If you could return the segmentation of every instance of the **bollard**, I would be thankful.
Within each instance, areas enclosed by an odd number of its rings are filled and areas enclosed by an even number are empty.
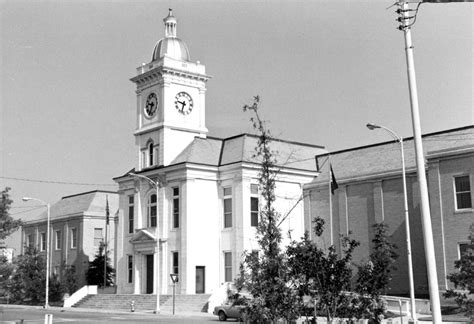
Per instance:
[[[135,311],[135,302],[133,299],[130,303],[130,311],[133,312]]]
[[[53,322],[53,314],[45,314],[45,318],[44,323],[47,324],[52,324]]]

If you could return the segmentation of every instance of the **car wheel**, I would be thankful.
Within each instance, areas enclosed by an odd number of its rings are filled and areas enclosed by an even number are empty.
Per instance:
[[[221,310],[220,312],[219,310],[218,316],[220,321],[226,321],[227,317],[225,313]]]

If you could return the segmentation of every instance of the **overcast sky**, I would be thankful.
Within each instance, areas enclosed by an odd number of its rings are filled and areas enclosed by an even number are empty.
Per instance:
[[[136,74],[136,67],[150,61],[155,43],[164,36],[163,19],[172,7],[178,20],[178,36],[187,43],[193,61],[200,60],[212,78],[207,85],[206,102],[207,124],[210,136],[225,137],[253,131],[241,107],[259,93],[263,101],[262,112],[274,135],[284,139],[321,145],[332,151],[390,140],[382,131],[368,131],[364,125],[370,121],[387,126],[402,136],[412,136],[403,35],[397,28],[395,7],[386,10],[395,0],[219,1],[4,1],[0,2],[1,26],[0,36],[1,54],[1,156],[0,173],[2,177],[59,182],[93,184],[89,186],[22,181],[0,178],[0,187],[11,186],[15,217],[28,217],[27,207],[38,204],[21,202],[21,196],[31,196],[54,204],[63,196],[98,189],[116,190],[112,178],[123,174],[135,166],[137,158],[133,135],[136,109],[135,85],[128,80]],[[412,32],[413,38],[423,134],[474,124],[473,103],[473,33],[474,3],[423,4]]]

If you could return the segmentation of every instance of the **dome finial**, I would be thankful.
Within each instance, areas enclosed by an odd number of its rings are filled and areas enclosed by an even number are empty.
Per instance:
[[[176,38],[177,36],[176,28],[177,22],[176,18],[173,15],[172,10],[173,9],[169,8],[169,13],[167,17],[163,19],[163,20],[165,24],[165,37],[168,38]]]

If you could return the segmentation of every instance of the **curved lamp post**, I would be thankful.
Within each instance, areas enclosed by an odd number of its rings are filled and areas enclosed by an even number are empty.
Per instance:
[[[45,303],[44,308],[47,309],[49,308],[49,287],[50,265],[50,212],[50,204],[45,202],[44,201],[40,199],[27,197],[23,197],[22,200],[25,201],[29,201],[31,200],[36,201],[41,203],[42,205],[47,207],[47,225],[46,234],[47,236],[46,241],[47,239],[46,246],[46,278],[45,299]]]
[[[411,314],[411,319],[416,322],[415,296],[414,298],[414,285],[413,272],[411,250],[411,241],[410,234],[409,217],[406,182],[406,177],[404,156],[404,152],[403,139],[390,129],[384,126],[379,125],[371,123],[368,123],[366,126],[369,130],[382,129],[389,133],[400,145],[401,156],[402,172],[403,185],[404,199],[404,209],[406,228],[407,252],[408,264],[409,280],[410,292]]]
[[[138,174],[133,173],[129,173],[130,176],[147,180],[155,189],[157,198],[157,222],[156,220],[157,228],[157,245],[158,245],[157,249],[158,259],[156,263],[156,298],[156,307],[154,313],[159,315],[160,311],[160,272],[159,249],[159,230],[158,207],[158,192],[160,184],[159,181],[155,181],[146,176]]]

